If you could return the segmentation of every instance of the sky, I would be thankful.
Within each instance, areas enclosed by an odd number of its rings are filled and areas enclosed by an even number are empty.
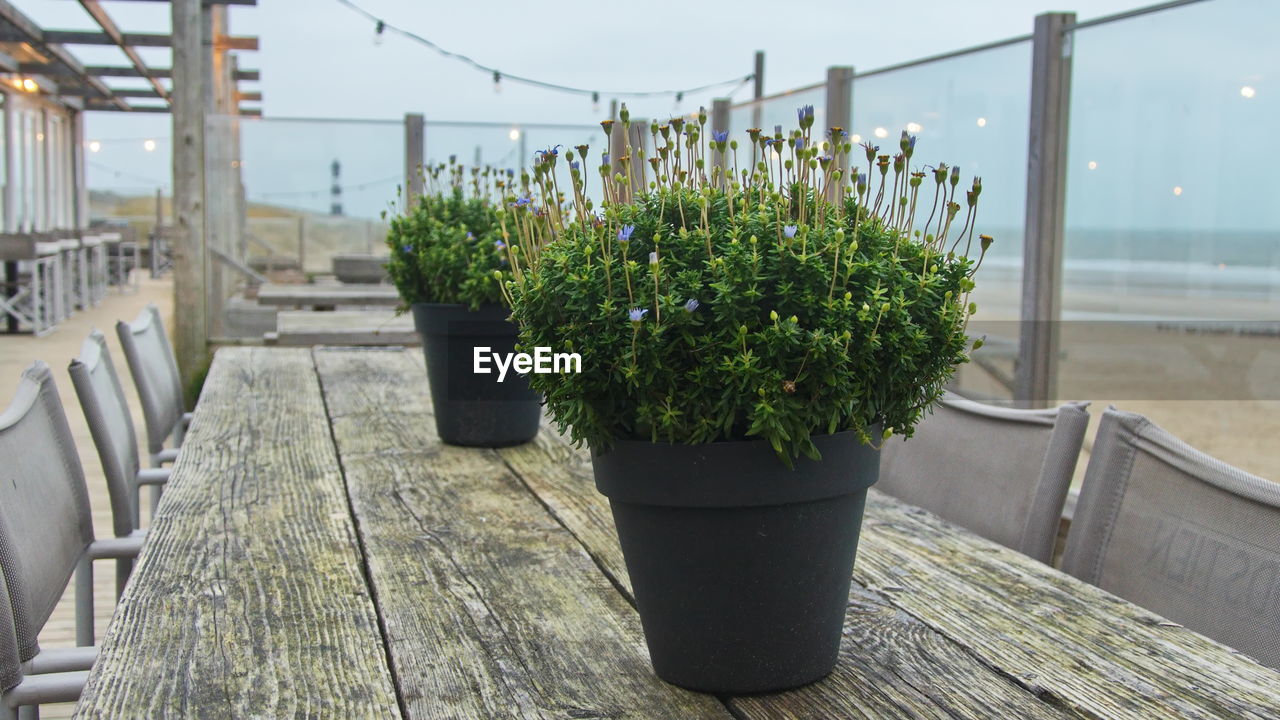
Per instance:
[[[383,124],[264,122],[244,125],[245,181],[253,198],[308,207],[327,207],[328,165],[339,158],[350,210],[370,217],[384,206],[401,173],[402,116],[411,111],[427,116],[427,154],[481,152],[481,161],[516,165],[519,150],[602,137],[593,127],[606,113],[612,90],[674,90],[747,76],[755,50],[766,51],[765,95],[821,82],[829,65],[853,65],[859,72],[1030,33],[1037,13],[1071,8],[1084,20],[1151,4],[1126,0],[974,0],[738,2],[734,4],[659,0],[627,5],[596,0],[453,2],[350,0],[375,16],[502,71],[601,92],[601,101],[504,82],[496,91],[492,77],[386,30],[376,42],[374,23],[335,0],[260,0],[257,7],[230,7],[231,33],[259,37],[261,51],[241,53],[241,67],[262,71],[262,81],[241,86],[262,92],[267,117],[381,119]],[[1280,116],[1280,52],[1267,30],[1280,20],[1274,0],[1214,0],[1077,33],[1074,65],[1068,213],[1077,223],[1280,229],[1278,211],[1260,195],[1261,167],[1227,148],[1205,153],[1240,130],[1252,135],[1252,157],[1280,158],[1280,142],[1260,131]],[[919,126],[923,152],[984,176],[984,212],[990,223],[1012,229],[1020,224],[1024,207],[1030,51],[1026,44],[926,67],[868,78],[855,84],[853,131],[867,136],[882,127],[890,143],[901,128]],[[92,113],[87,125],[102,150],[89,156],[90,184],[138,192],[167,181],[168,117]],[[95,29],[91,19],[70,0],[17,0],[17,6],[46,28]],[[127,31],[166,32],[168,3],[113,2],[105,6]],[[694,110],[735,87],[675,98],[626,99],[634,117],[661,117]],[[86,64],[128,64],[118,49],[76,46],[75,53]],[[821,99],[821,91],[774,102],[768,117],[790,118],[795,104]],[[573,123],[582,129],[523,130],[523,145],[509,135],[521,123]],[[481,121],[497,127],[467,130],[429,125],[441,121]],[[168,67],[169,50],[142,48],[147,63]],[[116,87],[145,87],[141,81],[113,79]],[[750,86],[736,88],[735,101],[749,98]],[[156,139],[156,151],[143,150],[145,139]],[[743,130],[745,117],[735,117],[733,130]]]

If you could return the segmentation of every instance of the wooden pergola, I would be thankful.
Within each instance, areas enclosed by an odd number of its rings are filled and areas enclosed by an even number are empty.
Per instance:
[[[76,0],[98,27],[95,31],[43,28],[7,0],[0,0],[0,79],[3,90],[44,102],[67,116],[74,131],[67,161],[77,180],[74,225],[82,230],[88,222],[87,197],[84,185],[84,111],[172,114],[173,225],[170,240],[174,256],[174,288],[177,312],[173,341],[185,382],[200,375],[207,363],[207,338],[216,332],[221,321],[222,290],[232,281],[220,260],[235,264],[244,255],[244,194],[240,168],[240,116],[261,116],[262,92],[242,89],[241,84],[260,80],[259,70],[239,70],[236,51],[257,51],[258,38],[229,35],[227,5],[256,6],[258,0],[146,0],[170,3],[170,32],[129,32],[117,25],[101,0]],[[121,66],[85,65],[67,48],[71,46],[117,46],[129,63]],[[171,47],[171,67],[149,67],[137,48]],[[113,87],[108,78],[144,78],[150,87],[128,89]]]
[[[173,47],[175,34],[127,32],[119,28],[100,0],[76,0],[99,27],[99,31],[65,30],[42,28],[6,0],[0,0],[0,72],[34,81],[40,92],[80,110],[131,112],[171,112],[173,68],[149,67],[137,51],[141,47]],[[82,65],[67,46],[117,46],[130,62],[128,66]],[[240,89],[239,82],[260,80],[259,70],[236,70],[228,78],[241,115],[261,115],[261,109],[239,105],[239,101],[262,101],[261,92]],[[258,49],[258,38],[235,36],[218,32],[213,34],[211,51],[214,56],[225,56],[228,51],[254,51]],[[211,26],[225,26],[225,9],[227,5],[254,6],[258,0],[202,0],[203,12]],[[105,78],[144,78],[150,83],[151,89],[123,89],[110,87]]]

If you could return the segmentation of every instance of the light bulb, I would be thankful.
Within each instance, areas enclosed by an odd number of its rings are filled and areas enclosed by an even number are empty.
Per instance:
[[[978,127],[985,127],[987,123],[987,119],[984,117],[978,117],[976,123]]]
[[[520,139],[520,130],[513,128],[509,133],[509,138],[513,141]]]
[[[882,127],[876,127],[872,133],[878,138],[885,138],[888,136],[888,132],[886,128]]]
[[[147,152],[153,152],[156,148],[156,141],[152,139],[146,139],[143,144],[144,148]]]
[[[95,153],[100,151],[101,147],[101,143],[95,140],[88,143],[88,147],[90,151]]]

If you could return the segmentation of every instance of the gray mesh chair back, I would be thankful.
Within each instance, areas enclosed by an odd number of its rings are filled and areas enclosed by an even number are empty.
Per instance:
[[[1066,572],[1245,653],[1271,667],[1280,668],[1280,485],[1241,471],[1187,445],[1142,416],[1109,408],[1104,412],[1068,536],[1062,567]]]
[[[1011,409],[981,404],[948,392],[917,426],[913,438],[891,438],[883,447],[878,489],[1048,564],[1051,560],[1063,507],[1088,423],[1087,404],[1073,403],[1050,409],[1036,410]]]
[[[0,602],[0,691],[8,691],[21,681],[23,674],[22,662],[19,650],[11,602]],[[8,586],[4,578],[4,573],[0,571],[0,599],[9,598]],[[8,537],[1,518],[0,520],[0,538]]]
[[[82,469],[49,367],[39,360],[22,374],[14,400],[0,417],[0,509],[0,564],[7,582],[21,661],[31,660],[38,651],[37,635],[52,613],[78,563],[94,539],[89,501]]]
[[[149,452],[154,455],[162,450],[166,441],[179,426],[183,415],[183,392],[175,357],[162,323],[159,310],[154,304],[149,304],[132,323],[117,322],[117,332],[142,405],[146,427]]]
[[[97,449],[107,483],[112,510],[114,534],[119,537],[129,535],[136,525],[137,501],[132,485],[141,468],[134,425],[119,378],[114,368],[104,334],[94,329],[83,343],[79,357],[70,363],[69,372]]]

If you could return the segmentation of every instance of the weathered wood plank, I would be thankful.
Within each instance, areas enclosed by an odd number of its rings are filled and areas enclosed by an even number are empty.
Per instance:
[[[531,496],[493,451],[443,446],[436,436],[421,356],[414,351],[316,349],[315,356],[389,648],[407,714],[411,718],[730,718],[716,698],[680,690],[657,680],[650,668],[637,615],[570,534]]]
[[[277,344],[283,346],[342,345],[360,346],[419,345],[421,341],[409,314],[397,315],[391,310],[344,310],[325,312],[284,310],[277,314],[275,335]]]
[[[257,297],[260,304],[282,306],[398,306],[401,300],[394,286],[383,284],[280,284],[265,284],[259,288]]]
[[[984,664],[920,620],[900,611],[884,596],[854,584],[846,617],[845,638],[836,670],[829,677],[813,685],[778,694],[733,698],[728,702],[738,718],[947,718],[967,717],[1070,718]],[[497,451],[516,473],[627,593],[631,591],[607,500],[595,491],[588,453],[573,448],[551,427],[546,427],[533,443]]]
[[[869,500],[855,578],[864,585],[891,591],[892,603],[924,621],[1032,691],[1086,718],[1280,718],[1280,673],[1264,667],[1211,640],[1008,549],[955,528],[932,515],[876,492]],[[1275,632],[1276,628],[1259,628],[1259,632]]]
[[[80,718],[301,718],[324,717],[397,718],[400,714],[372,599],[364,578],[359,547],[310,351],[228,348],[217,353],[191,427],[139,562],[110,626],[76,716]]]

